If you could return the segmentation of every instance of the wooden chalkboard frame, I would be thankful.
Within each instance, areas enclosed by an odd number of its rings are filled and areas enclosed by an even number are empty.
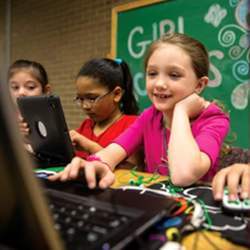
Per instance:
[[[118,31],[117,30],[118,16],[120,12],[124,12],[133,9],[143,7],[148,5],[152,5],[156,3],[162,2],[165,0],[139,0],[130,3],[119,5],[113,8],[112,9],[111,28],[111,51],[110,53],[112,58],[115,58],[116,56],[116,45],[117,47],[116,40]]]

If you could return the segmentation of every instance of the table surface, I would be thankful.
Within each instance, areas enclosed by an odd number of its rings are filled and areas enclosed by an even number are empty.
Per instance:
[[[228,250],[246,250],[250,248],[248,248],[237,245],[221,237],[219,232],[215,232],[209,231],[204,229],[204,230],[196,232],[191,233],[186,236],[182,239],[181,243],[185,248],[185,250],[195,250],[193,249],[200,250],[221,250],[219,249]],[[115,172],[116,179],[111,188],[117,188],[125,185],[129,185],[130,180],[138,181],[138,176],[140,176],[144,179],[142,180],[147,182],[149,180],[151,181],[147,184],[144,184],[145,186],[154,184],[155,183],[166,180],[168,178],[165,176],[159,176],[154,180],[152,180],[152,174],[143,172],[136,171],[136,173],[128,169],[116,169]],[[51,170],[56,171],[60,171],[64,168],[61,167],[57,168],[51,168]]]

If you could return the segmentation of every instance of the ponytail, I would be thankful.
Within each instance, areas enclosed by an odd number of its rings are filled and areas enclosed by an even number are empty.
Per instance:
[[[137,114],[139,109],[135,98],[133,87],[133,81],[128,65],[122,60],[120,64],[122,76],[123,84],[124,88],[124,92],[121,101],[121,111],[125,114]]]

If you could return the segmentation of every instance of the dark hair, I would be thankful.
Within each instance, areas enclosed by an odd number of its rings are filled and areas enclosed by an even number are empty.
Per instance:
[[[42,91],[46,90],[45,89],[45,87],[48,83],[48,78],[47,73],[44,67],[39,63],[38,62],[21,59],[20,60],[16,60],[9,68],[8,73],[8,81],[15,73],[20,71],[25,70],[29,71],[30,74],[40,83],[42,87]]]
[[[194,70],[197,77],[199,78],[204,76],[208,76],[209,64],[208,53],[205,47],[202,43],[195,39],[185,34],[177,33],[166,33],[159,39],[153,42],[150,46],[147,52],[144,63],[145,69],[147,68],[148,61],[154,51],[165,44],[172,44],[177,46],[184,50],[190,57],[191,59],[192,66]]]
[[[89,61],[84,64],[81,68],[76,78],[83,76],[88,76],[94,78],[98,80],[100,84],[106,87],[111,91],[117,86],[121,87],[123,93],[120,105],[121,111],[125,114],[137,114],[138,110],[139,110],[137,104],[133,91],[133,82],[131,74],[127,63],[122,60],[114,60],[106,58],[97,58]]]

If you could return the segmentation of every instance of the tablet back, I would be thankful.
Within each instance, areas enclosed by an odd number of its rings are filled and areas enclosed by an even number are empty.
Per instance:
[[[28,123],[30,130],[28,137],[29,142],[32,148],[35,153],[35,159],[37,167],[41,167],[62,166],[66,165],[70,162],[74,155],[74,151],[69,135],[68,130],[59,96],[49,95],[51,96],[44,95],[42,96],[37,96],[21,97],[17,100],[20,111],[25,121]]]

